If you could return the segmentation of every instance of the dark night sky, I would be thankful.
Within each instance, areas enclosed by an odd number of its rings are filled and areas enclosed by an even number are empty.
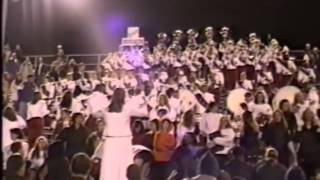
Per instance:
[[[89,1],[91,4],[77,13],[68,11],[64,3],[71,0],[51,0],[52,4],[50,8],[45,9],[44,2],[49,0],[28,0],[28,6],[23,14],[22,1],[16,3],[10,2],[9,9],[7,31],[7,39],[10,44],[21,43],[26,54],[46,54],[54,52],[56,44],[60,43],[64,45],[66,53],[91,53],[106,52],[116,49],[119,44],[120,40],[126,33],[126,27],[131,26],[139,26],[142,35],[153,45],[156,33],[161,31],[170,32],[178,28],[185,29],[193,28],[202,29],[208,25],[215,27],[220,27],[226,25],[231,27],[235,37],[244,36],[253,31],[260,33],[265,38],[269,32],[274,37],[278,38],[281,42],[289,45],[294,49],[302,48],[306,42],[310,42],[314,44],[320,45],[320,12],[317,0],[303,0],[298,1],[290,0],[180,0],[80,0],[77,1]],[[31,8],[33,2],[35,2],[36,10]],[[51,17],[47,15],[51,13]]]

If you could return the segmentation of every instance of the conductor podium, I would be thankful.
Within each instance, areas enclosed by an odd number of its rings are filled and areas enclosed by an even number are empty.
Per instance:
[[[121,42],[120,49],[132,47],[137,47],[137,46],[142,48],[146,43],[145,39],[142,37],[140,37],[140,31],[139,27],[129,27],[127,30],[127,37],[122,38]]]

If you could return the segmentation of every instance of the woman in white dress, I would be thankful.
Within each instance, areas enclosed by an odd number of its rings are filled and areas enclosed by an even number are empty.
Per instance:
[[[131,107],[130,102],[126,102],[124,89],[117,88],[114,92],[109,106],[104,114],[104,120],[106,124],[106,128],[103,134],[104,137],[101,169],[100,180],[123,180],[127,179],[126,175],[126,171],[128,166],[133,163],[133,159],[132,134],[130,127],[130,117],[135,116],[144,116],[148,115],[147,108],[136,109]]]

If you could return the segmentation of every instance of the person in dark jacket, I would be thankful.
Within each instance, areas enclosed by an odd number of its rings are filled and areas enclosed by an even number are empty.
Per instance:
[[[86,152],[86,141],[88,137],[88,132],[86,128],[83,124],[84,118],[82,114],[80,113],[74,113],[71,118],[72,124],[71,122],[71,127],[64,129],[60,134],[57,139],[62,141],[62,142],[66,144],[66,155],[70,160],[74,154],[81,152]]]
[[[27,104],[32,101],[34,92],[36,87],[35,82],[34,84],[34,79],[33,75],[28,75],[27,80],[27,81],[23,83],[23,88],[21,91],[20,90],[18,95],[19,99],[18,98],[19,106],[19,112],[20,116],[24,118],[25,120],[27,117]]]
[[[58,141],[57,141],[48,146],[48,157],[46,161],[44,166],[40,169],[39,173],[39,177],[46,180],[68,180],[70,176],[69,169],[69,163],[67,159],[64,155],[65,154],[65,150],[62,142]]]
[[[177,172],[176,178],[179,179],[188,178],[192,178],[197,176],[197,164],[196,162],[198,151],[195,145],[196,141],[195,137],[193,133],[186,133],[182,141],[182,143],[175,151],[171,159],[171,165],[174,166]]]
[[[285,121],[281,112],[282,111],[275,111],[273,115],[272,121],[264,127],[262,136],[262,140],[265,142],[266,146],[271,146],[275,148],[278,151],[279,155],[279,161],[283,164],[288,165],[289,163],[290,152],[288,146],[289,140],[290,142],[290,137],[288,131],[288,126]]]
[[[7,168],[5,174],[5,180],[25,180],[25,172],[26,168],[25,166],[26,164],[22,157],[19,155],[13,155],[9,157],[7,163]]]
[[[292,166],[288,169],[286,173],[285,180],[307,180],[307,178],[302,168],[298,166],[294,165],[295,166]]]
[[[279,163],[278,158],[279,155],[276,149],[272,148],[267,148],[266,150],[265,157],[265,161],[260,164],[258,164],[258,165],[255,172],[254,179],[261,180],[284,180],[285,176],[287,170],[286,169],[283,165]]]
[[[225,168],[225,170],[229,173],[232,178],[236,177],[240,177],[245,179],[248,180],[253,180],[253,178],[254,168],[245,162],[245,154],[244,149],[243,149],[240,147],[236,147],[232,149],[231,154],[232,152],[232,157],[230,161],[226,163]]]
[[[316,121],[314,113],[309,109],[306,109],[303,114],[302,118],[304,122],[304,126],[302,127],[302,131],[298,132],[297,139],[298,143],[299,141],[300,146],[298,154],[299,162],[304,170],[308,178],[309,178],[316,175],[317,168],[318,169],[320,169],[320,159],[319,155],[320,149],[320,128]]]
[[[93,180],[93,178],[89,175],[91,168],[91,162],[89,156],[83,153],[78,153],[73,156],[73,157],[70,164],[71,177],[70,180]]]

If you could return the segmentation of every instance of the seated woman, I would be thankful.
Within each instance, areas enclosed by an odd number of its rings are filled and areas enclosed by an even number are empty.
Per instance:
[[[221,167],[223,168],[225,163],[227,160],[227,156],[229,152],[235,145],[235,139],[236,135],[230,124],[228,117],[223,117],[220,122],[219,133],[214,134],[210,139],[212,138],[212,143],[213,141],[214,146],[211,148],[213,152],[215,152],[217,158]],[[222,150],[221,148],[222,146]]]
[[[255,98],[255,103],[252,107],[252,111],[253,119],[255,120],[259,119],[263,119],[263,116],[271,116],[272,114],[272,109],[270,105],[267,102],[265,98],[265,95],[261,92],[257,92]]]

